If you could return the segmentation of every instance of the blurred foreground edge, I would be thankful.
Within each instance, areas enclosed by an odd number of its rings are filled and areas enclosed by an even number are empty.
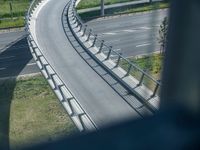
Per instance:
[[[26,150],[63,150],[67,149],[76,150],[80,149],[95,150],[111,149],[120,150],[145,150],[149,149],[158,150],[171,150],[200,149],[200,72],[200,0],[171,0],[170,19],[167,48],[166,50],[162,80],[163,87],[161,91],[161,104],[159,112],[154,117],[150,117],[145,119],[132,121],[104,129],[95,133],[91,133],[67,138],[53,143],[48,143],[30,148]]]

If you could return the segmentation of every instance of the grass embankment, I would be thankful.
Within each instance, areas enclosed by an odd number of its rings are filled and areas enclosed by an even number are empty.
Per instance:
[[[25,23],[24,22],[24,18],[22,17],[13,19],[0,20],[0,30],[2,28],[6,28],[19,27],[23,27]]]
[[[148,3],[139,4],[127,6],[111,9],[109,9],[105,10],[105,16],[113,15],[126,14],[141,12],[149,11],[154,10],[160,9],[169,8],[169,3],[165,2],[153,2],[152,4]],[[79,14],[83,20],[87,20],[88,18],[92,18],[99,17],[100,15],[100,11],[91,11],[93,12],[89,12],[79,13]]]
[[[161,79],[160,78],[161,73],[162,69],[162,63],[164,56],[161,54],[154,54],[140,58],[129,58],[130,61],[134,64],[135,64],[143,70],[146,70],[147,73],[151,75],[151,76],[157,80]],[[144,80],[144,84],[151,89],[154,89],[155,85],[155,83],[150,80],[149,79],[145,77]],[[130,74],[139,80],[141,77],[141,73],[139,71],[132,69],[131,73]],[[122,61],[120,64],[120,66],[126,70],[128,70],[129,65],[128,64],[126,61]]]
[[[101,0],[80,0],[82,1],[78,4],[77,9],[83,9],[96,7],[101,5],[100,4]],[[128,2],[133,1],[137,1],[135,0],[104,0],[104,4],[107,5],[119,3]]]
[[[5,0],[0,0],[0,28],[16,27],[20,26],[24,26],[24,17],[25,13],[28,8],[30,1],[28,0],[11,0],[13,1]],[[10,2],[12,6],[12,12],[10,9]]]
[[[3,142],[8,137],[12,149],[16,149],[24,146],[38,144],[44,142],[50,142],[56,140],[61,137],[69,135],[76,132],[76,128],[72,122],[48,85],[47,81],[41,76],[37,76],[29,78],[16,80],[8,80],[0,81],[0,142],[0,147]],[[8,128],[8,133],[6,133],[6,128]]]
[[[141,5],[141,6],[139,5],[133,8],[128,8],[124,10],[119,10],[113,13],[116,14],[122,14],[131,13],[142,12],[154,10],[158,9],[162,9],[167,8],[169,7],[169,3],[165,2],[157,2],[150,4],[146,3]]]

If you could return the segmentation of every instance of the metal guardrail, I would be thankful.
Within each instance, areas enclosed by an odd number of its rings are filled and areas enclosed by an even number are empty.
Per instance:
[[[27,37],[28,43],[31,50],[31,52],[34,58],[42,73],[47,80],[62,104],[79,130],[82,132],[90,130],[94,130],[98,129],[97,127],[81,106],[77,99],[62,80],[56,72],[42,53],[36,42],[31,34],[29,21],[31,21],[31,17],[34,10],[38,4],[42,2],[42,0],[33,0],[31,4],[30,5],[28,12],[25,18],[26,22],[26,30],[28,34]]]
[[[138,85],[139,86],[143,84],[145,79],[149,81],[149,82],[153,82],[155,86],[154,86],[152,95],[150,96],[152,97],[156,96],[157,93],[159,88],[161,87],[161,83],[160,80],[157,80],[155,79],[146,72],[140,68],[135,64],[131,62],[126,58],[121,55],[121,54],[114,50],[112,46],[107,45],[104,40],[99,39],[97,34],[94,33],[87,25],[88,24],[84,24],[82,20],[78,14],[75,8],[75,7],[77,0],[71,0],[71,4],[73,5],[73,9],[72,13],[73,21],[74,24],[77,23],[77,27],[81,28],[78,30],[83,32],[82,36],[87,36],[87,40],[85,41],[92,41],[92,45],[93,47],[95,46],[99,49],[98,53],[99,53],[103,52],[106,56],[106,60],[110,59],[112,60],[112,57],[110,57],[114,54],[116,57],[117,55],[117,59],[113,59],[116,63],[116,66],[114,67],[119,67],[121,62],[127,62],[128,66],[127,72],[125,76],[129,76],[132,71],[136,71],[140,73],[140,77]]]

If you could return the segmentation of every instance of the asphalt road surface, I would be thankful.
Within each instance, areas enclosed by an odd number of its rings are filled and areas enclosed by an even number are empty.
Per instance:
[[[99,38],[104,39],[106,44],[107,43],[109,46],[113,46],[114,49],[120,53],[122,53],[124,57],[129,57],[138,55],[151,53],[160,50],[160,46],[158,42],[159,33],[158,35],[158,33],[160,24],[164,18],[168,14],[168,10],[164,9],[166,10],[161,10],[150,12],[141,13],[130,15],[126,15],[114,17],[110,17],[103,19],[97,19],[87,22],[88,26],[93,29],[94,33],[97,33]]]
[[[35,62],[32,58],[32,56],[28,47],[27,40],[26,42],[25,32],[23,31],[18,31],[16,32],[0,33],[0,78],[10,77],[29,74],[40,72]]]
[[[71,43],[66,36],[63,29],[61,16],[65,6],[67,2],[66,0],[50,0],[40,11],[37,17],[35,30],[38,43],[41,50],[44,55],[50,64],[52,66],[63,81],[69,88],[76,97],[83,108],[93,121],[99,128],[126,119],[135,118],[139,118],[140,116],[136,110],[136,109],[145,108],[134,96],[127,93],[124,93],[122,97],[113,88],[118,86],[118,83],[114,82],[111,87],[92,67],[91,68],[85,60],[81,58],[79,54],[76,50],[82,51],[82,55],[83,54],[87,55],[83,49],[77,44],[74,48]],[[110,82],[114,80],[104,71],[104,78],[108,77]],[[124,97],[130,100],[130,101],[134,106],[134,108],[128,104]],[[97,65],[95,68],[101,69],[101,67]],[[89,62],[93,59],[88,58]],[[73,38],[71,35],[69,38]],[[125,89],[121,89],[122,91]]]

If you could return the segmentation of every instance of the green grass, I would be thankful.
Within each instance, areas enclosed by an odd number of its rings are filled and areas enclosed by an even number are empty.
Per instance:
[[[95,7],[100,6],[100,4],[101,0],[80,0],[82,1],[78,4],[77,9],[83,9]],[[108,5],[113,4],[127,2],[134,1],[136,0],[104,0],[105,5]]]
[[[23,16],[24,18],[25,13],[29,6],[29,0],[11,0],[13,1],[4,0],[0,0],[0,19],[3,19],[0,22],[0,28],[16,27],[20,26],[24,26],[24,21]],[[11,1],[12,7],[12,12],[11,14],[10,7],[10,3]]]
[[[12,13],[13,11],[13,17],[19,17],[24,16],[25,12],[28,8],[29,4],[29,0],[14,0],[12,1],[11,2],[13,10]],[[12,16],[10,12],[10,5],[9,3],[10,1],[0,0],[0,18],[10,18]]]
[[[158,3],[154,3],[150,5],[151,4],[144,4],[144,5],[139,7],[131,8],[124,10],[120,11],[120,10],[113,13],[116,14],[123,13],[121,14],[126,13],[132,13],[141,12],[154,10],[158,9],[162,9],[167,8],[169,7],[169,3],[163,2],[156,2]]]
[[[160,78],[161,73],[162,69],[162,63],[164,56],[161,54],[154,54],[140,58],[129,58],[130,61],[134,64],[135,64],[143,70],[146,70],[147,73],[151,75],[154,79],[159,80]],[[148,87],[153,90],[155,86],[155,83],[150,80],[149,79],[145,77],[144,80],[144,84]],[[137,79],[139,80],[142,74],[137,70],[131,69],[133,70],[129,73]],[[127,71],[129,66],[127,62],[125,61],[121,61],[120,66]]]
[[[77,130],[72,122],[48,85],[47,81],[41,76],[38,76],[29,78],[17,80],[8,80],[0,81],[0,141],[5,141],[6,137],[9,136],[10,145],[12,149],[16,149],[44,142],[48,142],[56,140],[64,136],[70,135],[77,131]],[[9,127],[8,134],[5,129]],[[0,142],[0,148],[2,143]]]
[[[122,7],[108,10],[105,11],[105,15],[110,15],[127,14],[131,13],[142,12],[149,11],[159,9],[169,8],[169,3],[165,2],[155,2],[151,4],[147,3],[141,4],[138,4],[138,5]],[[87,18],[99,17],[100,16],[100,12],[98,11],[91,11],[93,12],[89,12],[79,13],[79,14],[83,20],[87,20]]]
[[[17,18],[12,20],[13,19],[0,20],[0,28],[4,28],[19,27],[24,26],[25,22],[24,23],[24,18],[20,17],[21,18]]]

